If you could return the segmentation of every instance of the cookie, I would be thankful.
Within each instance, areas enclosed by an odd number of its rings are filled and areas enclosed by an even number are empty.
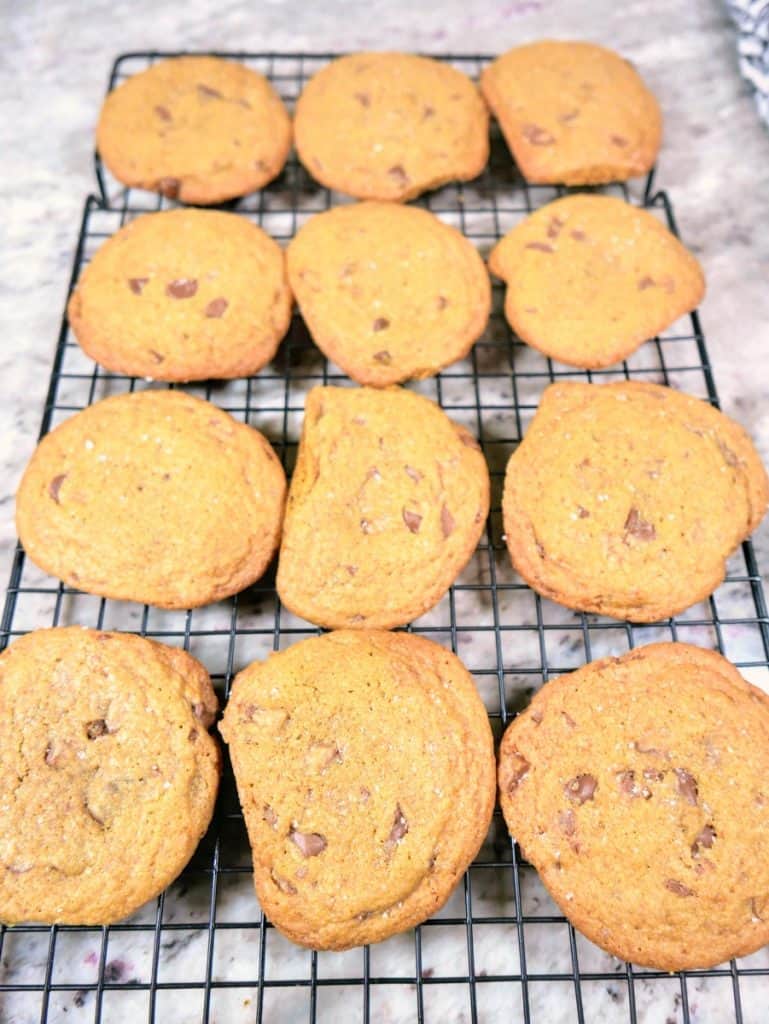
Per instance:
[[[296,150],[307,171],[323,185],[362,199],[406,200],[451,181],[476,178],[488,160],[488,111],[476,86],[462,73],[441,61],[404,53],[372,52],[346,55],[333,61],[314,74],[297,101],[294,126]]]
[[[309,392],[295,470],[288,498],[276,583],[280,599],[289,610],[309,621],[331,629],[345,626],[390,628],[408,623],[435,605],[468,562],[482,534],[489,507],[489,472],[476,440],[429,399],[402,389],[316,387]]]
[[[704,294],[704,278],[698,261],[654,215],[611,196],[574,194],[548,204],[522,221],[493,249],[489,259],[490,270],[507,282],[505,313],[510,325],[523,341],[565,364],[586,368],[603,368],[626,358],[646,340],[653,337],[698,305]]]
[[[166,381],[183,381],[251,376],[271,360],[290,324],[292,303],[281,247],[258,227],[239,215],[196,209],[179,209],[143,215],[124,226],[99,249],[83,274],[68,303],[68,320],[84,352],[113,372]]]
[[[718,653],[685,644],[661,643],[640,648],[620,658],[605,658],[545,684],[526,711],[514,720],[503,737],[499,755],[500,804],[510,831],[567,918],[592,941],[621,959],[667,971],[708,967],[755,951],[769,942],[769,800],[765,794],[769,767],[769,697],[743,680],[737,670]]]
[[[486,327],[490,311],[490,282],[482,260],[474,246],[459,232],[425,210],[379,202],[367,202],[338,207],[312,217],[289,244],[287,259],[290,284],[314,341],[324,353],[358,383],[381,387],[411,378],[424,378],[465,356]]]
[[[489,720],[471,677],[457,657],[430,640],[403,633],[346,630],[308,639],[245,669],[238,676],[220,728],[229,748],[253,854],[255,887],[264,912],[281,932],[296,943],[318,949],[344,949],[381,940],[423,921],[442,906],[479,849],[488,831],[495,799],[495,760]]]
[[[658,102],[630,63],[612,51],[590,43],[545,40],[510,49],[485,68],[481,77],[481,90],[498,122],[523,177],[532,183],[578,185],[606,183],[646,174],[655,162],[661,144],[662,118]]]
[[[523,441],[508,462],[503,495],[503,516],[506,541],[515,568],[536,591],[568,607],[643,623],[674,615],[709,595],[725,578],[725,560],[762,520],[769,500],[769,482],[757,452],[744,429],[707,403],[664,386],[638,381],[623,381],[609,384],[557,383],[545,390],[538,411]]]
[[[125,185],[154,191],[185,203],[202,204],[219,203],[259,189],[281,173],[291,146],[291,122],[283,103],[266,78],[239,63],[208,56],[185,56],[164,60],[135,75],[109,93],[102,107],[97,128],[97,151],[112,174]]]
[[[239,592],[261,577],[279,543],[286,484],[282,466],[266,439],[258,431],[237,421],[211,404],[178,391],[145,391],[108,398],[71,417],[41,440],[23,476],[17,496],[16,525],[25,552],[36,565],[79,590],[102,596],[179,609],[202,606]]]
[[[206,669],[186,652],[131,635],[72,627],[39,630],[15,640],[0,657],[0,897],[0,920],[8,924],[29,921],[51,924],[104,925],[123,919],[167,887],[184,868],[210,823],[219,780],[220,760],[218,745],[207,732],[218,706]]]

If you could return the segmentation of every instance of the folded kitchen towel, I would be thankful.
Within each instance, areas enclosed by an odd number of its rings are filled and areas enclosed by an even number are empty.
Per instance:
[[[761,117],[769,126],[769,0],[727,0],[728,9],[739,30],[738,49],[741,73],[755,90],[755,100]]]

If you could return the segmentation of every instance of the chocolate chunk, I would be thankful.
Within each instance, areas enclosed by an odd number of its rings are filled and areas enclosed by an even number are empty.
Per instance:
[[[442,531],[444,539],[448,538],[455,528],[455,522],[446,504],[442,505],[440,518]]]
[[[678,896],[683,897],[693,896],[694,892],[679,881],[673,879],[669,879],[664,883],[666,889]]]
[[[405,524],[412,533],[416,533],[419,531],[421,522],[423,517],[415,512],[409,510],[404,507],[402,511],[402,516]]]
[[[215,714],[207,708],[203,702],[197,702],[192,705],[192,712],[205,728],[208,728],[212,725],[215,718]]]
[[[160,353],[156,350],[152,349],[148,349],[149,352],[155,362],[159,364],[165,361],[165,357]]]
[[[679,794],[692,806],[696,806],[698,802],[698,788],[696,780],[689,772],[684,769],[677,769],[674,770],[677,778],[677,786]]]
[[[403,813],[400,804],[397,803],[389,836],[385,844],[386,848],[390,850],[396,846],[400,841],[409,832],[409,824]]]
[[[615,134],[610,134],[610,140],[612,144],[620,148],[624,148],[628,146],[628,141],[625,137]]]
[[[570,233],[572,239],[579,241],[585,240],[586,236],[585,232],[579,229],[573,229]]]
[[[166,287],[165,291],[168,296],[178,299],[185,299],[196,295],[198,285],[196,279],[189,279],[183,278],[169,282]]]
[[[383,317],[379,317],[374,320],[372,326],[373,332],[378,332],[386,329],[390,326],[390,322],[387,318]]]
[[[589,774],[580,774],[565,784],[564,791],[567,797],[581,805],[587,801],[593,799],[598,784],[596,778]]]
[[[227,299],[223,297],[219,297],[210,301],[205,308],[204,313],[207,318],[221,318],[227,309],[229,304]]]
[[[522,126],[522,133],[524,137],[530,144],[539,146],[552,145],[555,141],[554,136],[544,128],[536,124],[529,123]]]
[[[632,536],[640,541],[647,542],[656,539],[656,530],[653,524],[643,519],[637,508],[631,508],[624,524],[624,529],[626,533],[626,540],[628,535]]]
[[[172,121],[172,116],[166,107],[159,105],[155,105],[154,110],[155,114],[164,122],[168,122]]]
[[[642,291],[655,286],[654,280],[650,276],[646,275],[639,280],[637,286],[638,290]]]
[[[375,361],[384,365],[389,365],[391,362],[391,354],[386,350],[381,350],[373,354],[373,358]]]
[[[701,848],[709,849],[713,847],[714,840],[718,837],[716,831],[712,824],[706,824],[697,836],[691,846],[691,852],[693,856],[697,856]]]
[[[531,242],[526,244],[525,248],[539,251],[547,253],[553,253],[554,251],[553,247],[546,243],[542,242]]]
[[[370,105],[370,97],[368,93],[362,92],[356,92],[353,97],[359,102],[362,107],[368,108]]]
[[[560,217],[552,216],[548,225],[547,234],[548,238],[556,238],[559,234],[564,222]]]
[[[271,874],[272,880],[279,889],[286,894],[295,895],[297,891],[296,887],[290,882],[279,875],[272,869]]]
[[[406,473],[413,481],[417,483],[423,479],[423,475],[420,471],[409,465],[406,465],[404,468]]]
[[[510,770],[505,773],[505,777],[504,784],[508,794],[512,793],[529,773],[531,766],[527,759],[515,750],[512,756],[513,763]]]
[[[397,186],[404,188],[410,184],[410,179],[401,165],[393,165],[387,172]]]
[[[109,733],[107,722],[103,719],[95,719],[86,723],[86,734],[88,739],[92,740],[107,734]]]
[[[128,279],[128,284],[132,292],[137,295],[141,294],[144,287],[149,281],[149,277],[144,277],[140,278],[134,278]]]
[[[293,829],[289,833],[289,838],[298,848],[304,857],[308,858],[317,856],[323,852],[327,846],[327,842],[324,836],[318,833],[303,833]]]
[[[641,797],[644,799],[651,799],[652,793],[648,787],[639,785],[636,780],[636,773],[632,770],[627,770],[620,772],[617,776],[619,786],[622,792],[634,799]]]
[[[62,484],[68,474],[57,474],[49,483],[48,489],[50,497],[58,504],[60,504],[59,499],[59,492]]]
[[[203,83],[198,83],[197,88],[199,95],[204,98],[222,99],[222,92]]]
[[[181,184],[179,178],[169,177],[164,177],[159,180],[157,186],[159,192],[166,197],[172,199],[177,199]]]
[[[586,518],[590,516],[590,512],[582,506],[578,504],[577,509],[577,514],[580,519]]]

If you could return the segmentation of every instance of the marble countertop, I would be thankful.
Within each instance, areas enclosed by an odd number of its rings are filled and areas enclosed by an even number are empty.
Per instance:
[[[670,192],[683,238],[704,264],[709,290],[700,310],[723,408],[746,426],[769,463],[769,375],[763,371],[769,348],[769,233],[765,230],[769,175],[769,141],[738,72],[733,29],[718,0],[627,0],[511,0],[494,4],[449,0],[429,11],[403,2],[331,0],[322,6],[287,0],[159,5],[145,0],[97,0],[88,4],[41,1],[4,5],[3,69],[7,72],[0,100],[3,217],[0,226],[0,293],[6,334],[0,357],[3,390],[0,412],[0,577],[6,578],[14,542],[13,493],[36,440],[85,195],[95,188],[92,164],[93,128],[113,58],[122,51],[147,49],[333,51],[386,47],[427,52],[496,52],[539,36],[584,37],[617,49],[637,64],[663,104],[666,136],[656,182]],[[93,985],[104,957],[104,974],[116,982],[147,981],[152,953],[128,932],[116,932],[103,948],[99,934],[65,934],[57,947],[57,979],[84,985],[84,990],[54,993],[48,1021],[94,1021]],[[164,947],[163,982],[196,978],[205,970],[208,885],[203,878],[199,893],[192,882],[169,889],[164,914],[180,928]],[[254,977],[259,934],[233,925],[255,914],[249,875],[235,875],[220,902],[220,917],[234,926],[217,934],[213,977]],[[37,984],[46,963],[48,934],[7,937],[0,966],[6,983]],[[689,1011],[692,1024],[721,1024],[734,1016],[730,980],[698,978],[688,983]],[[637,982],[638,1020],[651,1024],[676,1024],[684,1019],[678,982]],[[628,1019],[626,978],[618,972],[616,984],[584,985],[585,1020],[610,1024]],[[577,1019],[571,982],[561,986],[532,986],[529,996],[533,1024],[565,1024]],[[566,931],[526,940],[531,972],[572,971]],[[466,972],[461,949],[434,927],[422,953],[425,978]],[[375,987],[371,1011],[373,1021],[404,1022],[415,1020],[413,985]],[[470,1021],[465,987],[427,985],[426,1020]],[[522,1020],[516,986],[489,985],[478,988],[479,1021]],[[476,927],[477,971],[504,974],[513,970],[515,935],[506,943]],[[273,977],[309,976],[309,956],[270,931],[266,958]],[[400,975],[413,968],[413,938],[391,940],[370,954],[372,975]],[[255,992],[245,988],[215,993],[210,1021],[237,1022],[255,1019]],[[307,990],[277,990],[264,1005],[264,1021],[308,1020]],[[360,1021],[359,991],[323,989],[318,1020]],[[156,1020],[170,1023],[201,1020],[200,999],[168,990],[158,1004]],[[147,1019],[146,992],[105,1001],[100,1020],[111,1023]],[[0,993],[0,1020],[21,1024],[40,1020],[40,996],[32,993],[12,999]],[[324,953],[317,963],[321,977],[359,976],[364,966],[360,950],[338,957]],[[745,988],[744,1019],[758,1024],[769,1000],[769,979],[759,978]],[[578,939],[582,970],[620,971],[615,961]],[[552,905],[531,873],[522,897],[528,913],[547,914]],[[760,564],[769,570],[769,525],[764,524],[755,536]],[[479,883],[472,894],[479,905],[493,908],[495,894]],[[445,913],[463,914],[461,888]],[[233,859],[246,866],[248,851],[238,848]],[[153,919],[154,905],[135,920]],[[769,963],[765,950],[755,965]]]

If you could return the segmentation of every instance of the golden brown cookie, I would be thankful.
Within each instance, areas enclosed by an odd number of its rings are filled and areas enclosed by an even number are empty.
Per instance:
[[[612,51],[590,43],[544,40],[510,49],[485,68],[481,77],[481,89],[499,124],[521,173],[530,182],[575,185],[604,183],[643,175],[652,168],[661,144],[662,118],[658,102],[630,63]]]
[[[381,387],[411,378],[424,378],[465,356],[488,323],[491,298],[489,278],[478,251],[466,237],[425,210],[379,202],[366,202],[338,207],[312,217],[289,244],[287,258],[290,283],[314,341],[328,357],[359,383]]]
[[[0,657],[0,918],[5,923],[38,921],[46,923],[104,925],[126,917],[169,885],[185,866],[210,823],[219,780],[220,758],[218,746],[208,732],[218,705],[206,669],[186,652],[135,636],[72,627],[39,630],[14,641]]]
[[[663,386],[639,381],[623,381],[609,384],[559,383],[547,387],[526,437],[508,462],[503,497],[505,539],[515,568],[536,591],[568,607],[641,622],[653,621],[676,614],[710,594],[724,580],[726,559],[763,519],[769,497],[769,480],[750,438],[739,425],[705,402]]]
[[[765,792],[769,773],[769,699],[718,653],[685,644],[663,643],[640,648],[620,658],[606,658],[546,684],[504,734],[499,756],[500,801],[508,827],[564,914],[595,943],[622,959],[668,971],[706,967],[753,952],[769,941],[769,800]]]
[[[67,420],[42,439],[24,473],[17,496],[16,521],[20,539],[31,561],[71,586],[89,593],[170,608],[197,607],[237,593],[261,577],[279,543],[286,484],[282,466],[265,437],[211,404],[178,391],[145,391],[104,399]]]
[[[280,931],[297,943],[317,949],[343,949],[381,940],[423,921],[442,906],[479,849],[490,824],[495,795],[495,761],[489,720],[471,677],[457,657],[431,641],[414,635],[367,630],[337,632],[303,641],[239,673],[220,729],[229,747],[253,853],[255,888],[265,913]]]
[[[372,52],[351,54],[335,59],[315,74],[304,89],[297,103],[294,127],[297,153],[310,174],[325,186],[363,199],[406,200],[451,181],[473,179],[481,173],[488,159],[488,111],[476,86],[465,75],[444,62],[405,53]]]
[[[576,194],[551,202],[522,221],[499,242],[489,257],[489,269],[507,282],[505,315],[518,336],[528,344],[566,364],[587,368],[601,368],[623,360],[647,340],[671,325],[677,318],[697,307],[704,294],[704,278],[698,261],[654,215],[611,196]]]
[[[167,381],[183,381],[251,376],[271,360],[290,323],[292,302],[281,247],[258,227],[239,215],[196,209],[179,209],[140,216],[119,230],[97,252],[80,279],[68,305],[69,322],[84,352],[114,372]]]
[[[489,505],[489,473],[477,441],[430,400],[400,388],[388,389],[317,387],[306,398],[304,423],[287,505],[276,583],[281,600],[294,613],[327,629],[346,626],[390,628],[408,623],[436,604],[468,562],[483,531]]]
[[[163,60],[126,80],[108,95],[102,108],[97,129],[97,148],[104,162],[115,177],[125,185],[151,190],[186,203],[205,204],[219,203],[262,187],[282,172],[291,144],[291,121],[282,102],[265,77],[236,62],[208,56],[185,56]]]

